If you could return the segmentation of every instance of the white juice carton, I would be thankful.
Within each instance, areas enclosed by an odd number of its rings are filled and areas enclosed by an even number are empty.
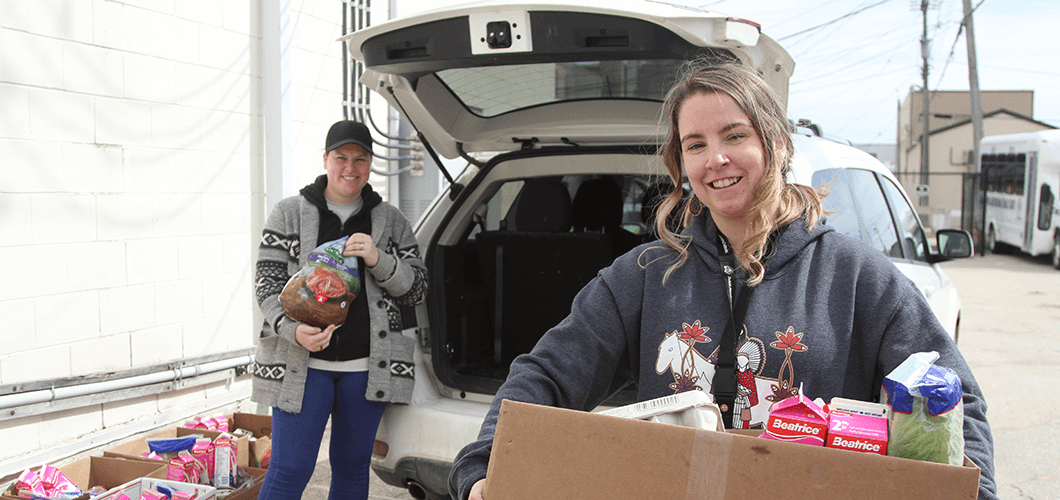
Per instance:
[[[217,488],[233,488],[235,473],[237,465],[237,448],[235,440],[231,434],[224,433],[214,439],[214,458],[215,462],[214,471],[214,479],[213,486]]]

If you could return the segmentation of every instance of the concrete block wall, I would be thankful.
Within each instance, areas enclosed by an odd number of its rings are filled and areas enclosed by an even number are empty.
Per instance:
[[[253,288],[254,260],[264,214],[264,115],[273,111],[263,97],[263,3],[257,0],[2,0],[0,4],[0,272],[0,381],[2,385],[120,371],[253,347],[257,334]],[[324,134],[330,124],[341,118],[341,2],[326,0],[285,1],[293,27],[290,53],[292,161],[294,192],[321,172]],[[235,392],[250,393],[246,376],[167,394],[99,404],[70,411],[0,421],[0,463],[156,416],[210,412],[212,399]]]
[[[326,133],[331,124],[344,118],[342,111],[342,43],[335,41],[343,35],[341,21],[343,2],[333,1],[304,2],[300,14],[291,18],[295,35],[291,41],[291,73],[292,143],[293,183],[291,195],[323,173],[323,157]],[[369,180],[377,191],[386,188],[386,179],[376,176]]]

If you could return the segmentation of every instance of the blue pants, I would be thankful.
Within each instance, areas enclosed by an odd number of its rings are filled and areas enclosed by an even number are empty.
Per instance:
[[[367,499],[368,493],[370,459],[377,428],[387,403],[365,400],[367,372],[337,372],[309,369],[300,413],[294,415],[273,407],[271,461],[259,495],[259,500],[299,500],[314,471],[324,430],[330,417],[332,421],[330,447],[331,481],[328,500],[349,499]]]

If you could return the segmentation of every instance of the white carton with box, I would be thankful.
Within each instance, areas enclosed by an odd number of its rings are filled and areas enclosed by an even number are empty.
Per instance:
[[[602,415],[615,416],[702,429],[725,431],[720,411],[707,394],[701,391],[689,391],[682,393],[658,398],[598,412]]]

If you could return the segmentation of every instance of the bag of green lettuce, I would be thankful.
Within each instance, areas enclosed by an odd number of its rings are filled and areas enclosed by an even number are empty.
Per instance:
[[[912,354],[883,380],[884,397],[889,408],[888,443],[888,455],[912,459],[962,466],[964,456],[962,385],[954,370],[933,364],[940,357],[936,351]]]

